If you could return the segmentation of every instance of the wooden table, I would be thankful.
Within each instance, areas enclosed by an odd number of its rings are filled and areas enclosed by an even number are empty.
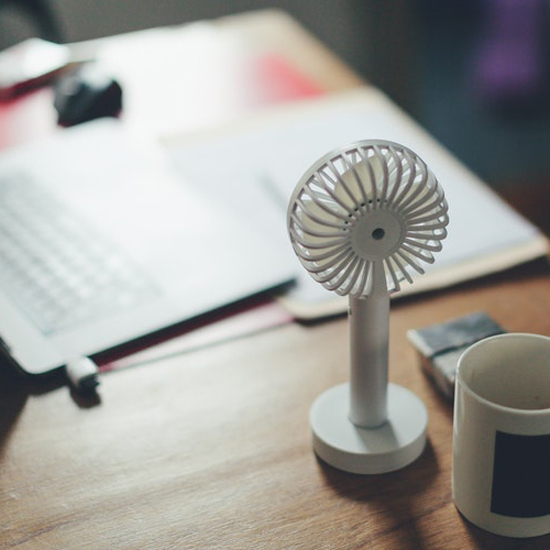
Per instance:
[[[417,461],[401,471],[379,476],[360,476],[343,473],[320,462],[311,450],[307,411],[318,394],[348,377],[347,321],[342,318],[307,326],[294,323],[169,357],[162,360],[104,374],[99,402],[76,401],[66,386],[30,384],[6,369],[0,370],[0,548],[229,548],[234,549],[283,548],[517,548],[518,542],[488,534],[470,525],[459,515],[450,498],[452,405],[441,397],[420,370],[415,353],[406,339],[406,331],[482,309],[509,330],[550,334],[550,272],[545,259],[504,273],[445,291],[397,301],[391,306],[390,379],[411,389],[425,401],[430,415],[427,449]],[[281,26],[303,39],[301,32],[285,18],[270,13],[255,18],[259,27]],[[549,548],[549,536],[529,541],[529,548]],[[239,33],[238,19],[224,23]],[[248,34],[254,19],[244,17]]]

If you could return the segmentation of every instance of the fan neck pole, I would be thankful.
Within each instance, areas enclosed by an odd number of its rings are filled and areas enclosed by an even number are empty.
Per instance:
[[[350,297],[349,312],[351,369],[350,376],[350,420],[357,426],[364,428],[375,428],[385,423],[387,419],[388,360],[390,299],[388,292],[376,292],[372,296],[357,298]]]

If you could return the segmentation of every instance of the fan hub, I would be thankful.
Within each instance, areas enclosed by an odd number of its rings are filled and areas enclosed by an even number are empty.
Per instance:
[[[372,261],[383,260],[400,247],[403,241],[405,233],[405,223],[397,213],[393,211],[382,209],[366,212],[355,220],[350,228],[351,234],[351,244],[355,253],[363,259]]]

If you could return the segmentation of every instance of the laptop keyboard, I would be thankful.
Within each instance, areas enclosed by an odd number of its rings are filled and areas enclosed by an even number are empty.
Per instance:
[[[157,293],[157,289],[134,265],[93,229],[84,225],[80,219],[52,195],[23,173],[0,179],[0,284],[14,302],[21,307],[44,334],[51,334],[135,305]]]

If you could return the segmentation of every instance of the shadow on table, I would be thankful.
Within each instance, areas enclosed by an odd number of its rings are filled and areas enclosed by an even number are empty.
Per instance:
[[[61,371],[38,377],[31,377],[21,372],[5,358],[0,358],[0,461],[9,437],[21,414],[30,396],[43,394],[66,385],[66,380]],[[79,394],[71,390],[71,395],[76,405],[81,408],[88,408],[98,405],[100,401],[98,394]]]
[[[3,454],[4,448],[11,432],[20,414],[23,409],[29,394],[29,390],[26,386],[24,377],[5,361],[0,359],[0,458]]]
[[[378,475],[358,475],[342,472],[318,460],[321,471],[329,485],[335,492],[344,497],[368,505],[370,518],[379,518],[370,530],[376,543],[382,544],[386,536],[398,536],[404,548],[416,549],[429,547],[429,541],[425,539],[419,524],[427,516],[448,505],[451,498],[450,489],[435,499],[429,489],[435,481],[439,470],[436,455],[429,440],[422,455],[413,463],[402,470]]]

